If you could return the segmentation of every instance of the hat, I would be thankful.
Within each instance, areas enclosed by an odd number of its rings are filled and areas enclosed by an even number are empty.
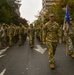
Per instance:
[[[2,24],[5,25],[5,23]]]
[[[50,17],[54,17],[54,14],[50,14]]]

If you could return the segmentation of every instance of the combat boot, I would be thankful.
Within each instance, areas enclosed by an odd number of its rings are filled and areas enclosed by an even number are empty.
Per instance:
[[[55,67],[54,63],[51,63],[50,66],[51,69],[54,69]]]
[[[32,45],[29,46],[32,48],[34,48],[34,46]]]
[[[74,53],[70,55],[72,56],[70,57],[74,58]]]

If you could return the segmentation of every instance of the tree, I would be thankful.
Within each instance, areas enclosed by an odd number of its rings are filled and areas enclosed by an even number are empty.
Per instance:
[[[35,27],[37,27],[41,24],[41,20],[38,19],[34,21]]]
[[[17,0],[0,0],[0,23],[5,23],[10,24],[8,23],[13,23],[17,25],[21,24],[20,23],[20,20],[19,19],[20,17],[21,16],[16,13],[16,9],[18,8],[18,4],[14,2]],[[25,18],[24,21],[26,23],[27,23]]]
[[[70,14],[73,19],[74,19],[74,8],[73,10],[74,6],[74,0],[58,0],[60,1],[55,0],[55,4],[54,2],[52,6],[51,7],[50,9],[49,7],[49,9],[44,16],[45,17],[44,22],[45,24],[47,22],[49,18],[48,17],[50,13],[54,13],[55,17],[55,19],[60,25],[63,24],[66,12],[66,5],[70,6],[69,7]]]
[[[19,22],[23,24],[24,26],[28,28],[29,27],[26,19],[24,19],[20,17],[19,20]]]

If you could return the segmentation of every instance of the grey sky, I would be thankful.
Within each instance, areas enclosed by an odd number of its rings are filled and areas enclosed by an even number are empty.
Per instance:
[[[21,4],[22,4],[20,9],[21,15],[21,17],[25,18],[31,22],[32,22],[37,18],[34,16],[38,14],[38,11],[40,11],[42,7],[42,0],[22,0]]]

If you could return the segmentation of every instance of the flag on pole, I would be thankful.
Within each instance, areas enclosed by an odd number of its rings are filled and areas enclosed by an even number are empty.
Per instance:
[[[69,26],[70,24],[70,15],[68,7],[68,5],[66,5],[66,20],[68,23]]]
[[[68,7],[68,5],[66,5],[66,31],[68,34],[70,23],[70,15]],[[69,54],[69,46],[68,42],[69,38],[70,37],[66,36],[66,55]]]
[[[64,20],[63,29],[64,31],[65,29],[66,22],[68,25],[67,27],[69,27],[70,23],[70,15],[68,7],[68,5],[66,5],[66,12]]]

